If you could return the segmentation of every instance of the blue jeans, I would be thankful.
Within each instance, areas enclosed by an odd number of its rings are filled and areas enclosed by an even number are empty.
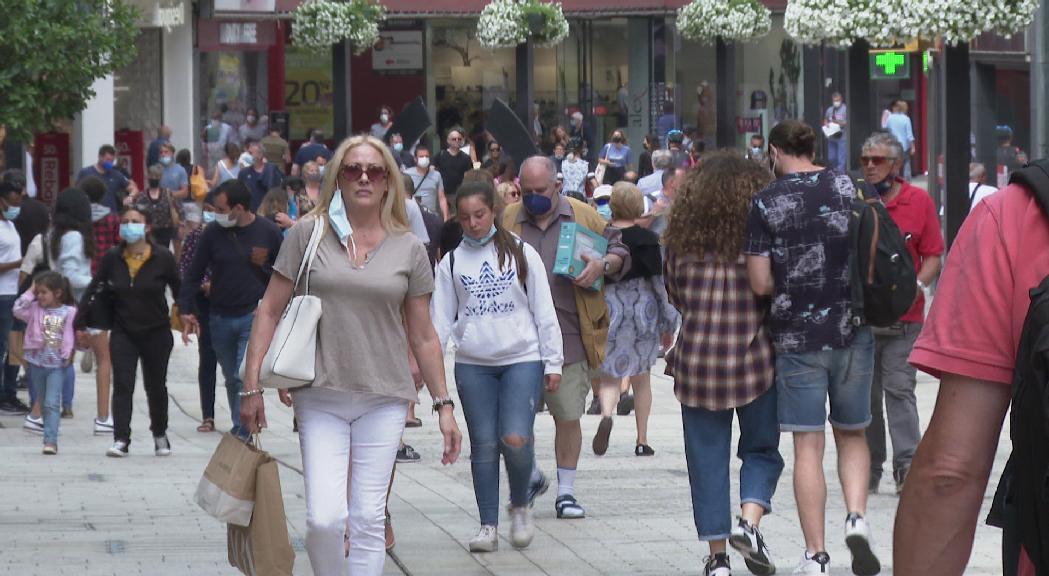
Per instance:
[[[682,418],[686,459],[690,482],[694,521],[700,541],[714,541],[728,539],[731,529],[730,494],[730,458],[733,412],[738,414],[740,433],[736,456],[742,461],[740,473],[740,504],[752,503],[762,506],[767,514],[772,511],[771,501],[785,463],[779,451],[779,431],[777,425],[777,390],[774,386],[749,404],[733,409],[713,411],[697,407],[682,406]]]
[[[17,297],[13,295],[0,296],[0,359],[5,359],[8,352],[8,338],[14,322],[13,309],[13,304]],[[0,402],[10,400],[16,398],[17,390],[17,373],[15,373],[14,378],[6,378],[7,371],[4,371],[0,376]]]
[[[48,368],[29,365],[29,376],[32,390],[43,397],[42,406],[42,415],[44,426],[44,444],[57,444],[62,405],[62,396],[65,368]]]
[[[827,140],[828,150],[827,167],[840,171],[845,171],[846,169],[848,152],[847,139],[844,135],[838,138],[831,138]]]
[[[61,400],[61,408],[71,410],[73,401],[75,385],[75,367],[71,364],[63,368],[55,369],[62,371],[62,384],[60,400]],[[29,386],[30,404],[35,404],[38,394],[34,386]],[[17,379],[17,371],[15,375]]]
[[[499,491],[499,457],[502,452],[508,476],[512,506],[518,507],[527,505],[530,478],[534,461],[533,430],[536,408],[541,392],[544,375],[543,363],[536,361],[496,367],[455,363],[455,377],[461,404],[468,428],[471,448],[471,470],[481,525],[498,525]],[[506,440],[512,437],[520,438],[516,446]]]
[[[233,426],[230,432],[243,438],[247,438],[249,434],[240,424],[240,392],[243,384],[239,375],[239,368],[244,357],[253,324],[254,312],[241,316],[222,316],[212,311],[210,318],[210,326],[213,349],[224,376],[228,401]]]
[[[857,329],[851,346],[846,348],[795,354],[779,354],[776,359],[776,382],[779,399],[778,413],[781,432],[823,432],[828,419],[826,405],[829,396],[830,406],[829,421],[834,428],[845,430],[865,430],[871,422],[871,390],[874,370],[875,342],[870,328],[865,326]]]

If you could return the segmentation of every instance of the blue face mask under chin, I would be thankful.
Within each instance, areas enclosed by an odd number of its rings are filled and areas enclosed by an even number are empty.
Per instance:
[[[336,189],[331,200],[328,211],[329,220],[341,243],[346,246],[350,235],[352,234],[352,227],[348,220],[345,209],[342,193],[340,189]]]
[[[484,246],[491,241],[494,236],[497,232],[497,229],[494,223],[493,223],[488,233],[483,237],[479,239],[473,238],[466,234],[463,235],[463,242],[472,247],[478,248]]]
[[[880,196],[891,190],[894,182],[894,178],[889,177],[879,183],[873,185],[875,189]]]

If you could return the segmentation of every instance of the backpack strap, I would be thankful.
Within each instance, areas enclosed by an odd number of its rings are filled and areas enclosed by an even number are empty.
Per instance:
[[[1041,159],[1031,162],[1024,168],[1011,174],[1009,184],[1019,184],[1030,190],[1035,197],[1045,214],[1049,217],[1049,159]]]

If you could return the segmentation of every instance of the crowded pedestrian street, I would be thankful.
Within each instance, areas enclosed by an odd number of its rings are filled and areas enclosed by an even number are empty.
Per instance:
[[[7,491],[0,526],[0,540],[6,543],[0,562],[0,574],[27,576],[133,576],[229,575],[236,571],[227,564],[226,526],[203,512],[192,500],[198,482],[220,436],[195,432],[201,417],[197,396],[195,348],[178,345],[173,352],[168,386],[172,404],[169,432],[175,456],[160,460],[144,445],[125,459],[115,460],[102,456],[111,439],[91,435],[91,412],[95,403],[93,379],[79,372],[74,419],[64,422],[62,459],[41,459],[34,437],[21,429],[21,417],[0,417],[0,468],[0,481]],[[539,498],[535,505],[536,537],[527,550],[471,555],[467,545],[478,523],[465,444],[460,462],[447,468],[439,462],[441,439],[430,411],[418,411],[424,426],[409,430],[405,439],[421,453],[420,462],[398,466],[390,507],[397,543],[388,556],[384,574],[427,576],[628,575],[692,575],[705,552],[695,538],[682,440],[680,411],[661,361],[653,370],[654,401],[649,436],[657,454],[648,460],[633,456],[633,418],[619,416],[607,455],[598,458],[586,452],[579,463],[585,474],[576,491],[589,505],[586,520],[556,521],[551,494]],[[280,474],[292,543],[296,551],[295,574],[310,574],[309,559],[304,550],[305,508],[298,439],[292,431],[292,413],[267,396],[269,426],[261,436],[262,446],[281,462]],[[786,435],[781,446],[787,464],[775,495],[775,510],[762,525],[774,556],[784,567],[803,546],[790,483],[792,449]],[[874,547],[888,559],[894,515],[899,501],[888,480],[869,502]],[[980,524],[966,575],[1000,575],[1000,530]],[[845,514],[839,489],[828,481],[828,551],[834,559],[849,555],[840,536]],[[537,456],[541,469],[553,471],[553,427],[548,417],[536,419]],[[937,392],[937,381],[920,375],[917,392],[920,420],[927,424]],[[997,478],[1008,454],[1007,427],[991,478]],[[600,416],[583,416],[583,437],[590,438],[599,423]],[[135,420],[145,421],[148,406],[141,395],[135,400]],[[833,443],[828,445],[825,469],[828,479],[835,475]],[[733,494],[738,486],[738,464],[733,464]],[[994,487],[993,481],[980,516],[985,516]],[[225,414],[225,399],[220,397],[216,413]],[[891,562],[886,560],[882,574],[893,574]]]

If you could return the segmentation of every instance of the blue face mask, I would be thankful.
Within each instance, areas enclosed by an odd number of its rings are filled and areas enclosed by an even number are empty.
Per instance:
[[[874,185],[875,190],[877,191],[880,196],[890,191],[892,187],[895,179],[890,176],[883,181]]]
[[[599,215],[607,221],[610,221],[612,217],[612,212],[609,204],[604,204],[603,205],[597,206],[596,210]]]
[[[112,170],[114,165],[113,162],[109,161],[103,161],[102,166],[103,170],[108,171]]]
[[[173,158],[170,156],[161,156],[159,160],[162,165],[167,166],[171,165]]]
[[[488,233],[483,237],[479,239],[473,238],[467,234],[464,234],[462,240],[468,245],[477,248],[482,247],[492,240],[497,231],[495,224],[493,223]]]
[[[4,212],[4,218],[9,221],[17,219],[20,214],[21,208],[20,206],[14,206],[12,207],[8,207]]]
[[[203,211],[203,224],[209,224],[215,221],[215,212],[211,211]]]
[[[331,200],[328,211],[329,220],[332,227],[338,236],[341,243],[346,246],[350,235],[352,234],[352,227],[348,220],[345,209],[342,193],[340,189],[336,189]]]
[[[550,210],[552,206],[552,199],[540,194],[531,193],[523,196],[522,201],[523,206],[530,214],[539,216],[547,214]]]
[[[119,232],[120,238],[126,242],[131,243],[135,243],[141,240],[145,237],[145,223],[123,223],[120,225]]]

